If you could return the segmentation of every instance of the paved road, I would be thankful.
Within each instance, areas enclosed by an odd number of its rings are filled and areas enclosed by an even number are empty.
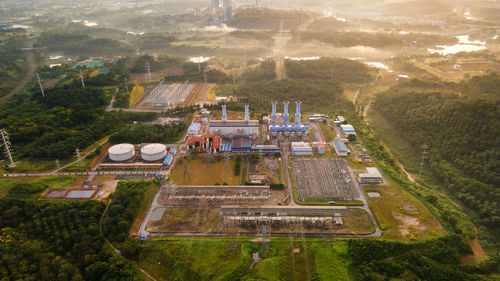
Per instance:
[[[282,149],[282,156],[281,158],[283,175],[286,187],[289,194],[290,201],[289,205],[292,206],[296,206],[298,205],[295,201],[294,195],[292,182],[290,172],[289,162],[289,158],[288,158],[290,153],[289,146],[289,142],[284,141],[281,143]]]
[[[52,176],[75,175],[131,175],[146,174],[154,171],[149,170],[139,171],[130,171],[117,170],[113,171],[93,171],[71,172],[36,172],[18,173],[0,174],[0,178],[5,178],[26,177],[35,177]]]
[[[161,185],[157,192],[144,217],[138,232],[139,235],[150,235],[150,232],[146,230],[146,226],[149,220],[152,213],[156,208],[161,207],[167,207],[163,205],[160,206],[158,202],[159,197],[163,188]],[[180,156],[177,154],[171,164],[167,171],[170,172],[172,171],[174,166],[175,166],[176,162]],[[177,147],[177,152],[179,149],[179,147]]]

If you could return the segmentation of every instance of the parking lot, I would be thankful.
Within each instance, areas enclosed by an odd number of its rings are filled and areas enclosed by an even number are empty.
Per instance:
[[[348,163],[345,159],[323,158],[299,158],[293,160],[292,166],[293,168],[295,183],[298,195],[300,201],[308,201],[343,200],[350,200],[360,197],[348,170]]]

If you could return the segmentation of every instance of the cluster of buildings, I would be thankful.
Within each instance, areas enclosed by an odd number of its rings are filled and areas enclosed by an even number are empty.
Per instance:
[[[226,105],[222,105],[222,116],[221,120],[211,120],[207,121],[207,133],[200,135],[201,123],[200,123],[201,118],[196,118],[188,129],[187,147],[189,150],[194,149],[210,153],[229,152],[233,154],[247,154],[254,152],[265,154],[281,153],[281,149],[278,141],[268,144],[255,144],[254,141],[259,135],[259,127],[260,125],[258,120],[250,120],[249,106],[245,104],[245,111],[244,120],[228,120]]]

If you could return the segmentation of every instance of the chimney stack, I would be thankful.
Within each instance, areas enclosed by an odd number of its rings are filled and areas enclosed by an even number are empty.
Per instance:
[[[272,109],[271,122],[272,124],[276,124],[277,122],[276,110],[276,106],[277,102],[272,102]]]
[[[227,118],[226,105],[222,105],[222,119],[223,121],[227,121]]]
[[[300,123],[301,121],[301,103],[302,102],[298,101],[296,103],[295,121],[295,123]]]
[[[249,106],[247,103],[245,106],[245,115],[244,119],[245,121],[249,121],[250,120],[249,113]]]
[[[286,123],[290,122],[289,121],[289,116],[288,109],[289,103],[290,102],[286,101],[284,103],[283,101],[284,107],[283,122]]]

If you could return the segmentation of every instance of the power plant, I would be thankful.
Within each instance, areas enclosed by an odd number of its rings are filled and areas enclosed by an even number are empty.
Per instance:
[[[276,111],[277,102],[272,102],[272,110],[269,127],[269,131],[271,136],[275,137],[290,136],[294,136],[303,137],[309,135],[310,127],[310,122],[301,122],[301,101],[296,101],[296,108],[294,122],[292,123],[290,122],[289,113],[289,101],[283,102],[284,108],[283,116],[280,122],[278,114]]]

